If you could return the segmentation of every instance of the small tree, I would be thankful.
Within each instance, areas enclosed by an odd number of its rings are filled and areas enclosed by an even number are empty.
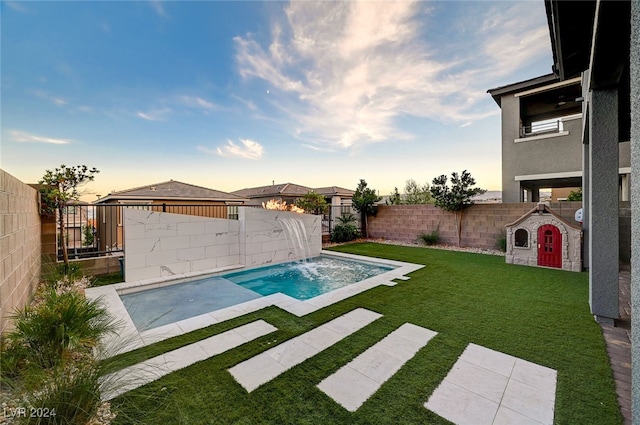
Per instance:
[[[306,194],[300,198],[296,199],[295,205],[299,208],[303,209],[305,213],[318,215],[327,213],[329,206],[324,196],[317,193],[313,191],[311,191]]]
[[[402,204],[402,199],[397,187],[395,187],[393,192],[386,201],[385,200],[386,205],[398,205]]]
[[[487,191],[485,189],[477,188],[472,188],[476,183],[474,179],[467,170],[464,170],[460,176],[456,171],[451,174],[451,186],[446,185],[448,179],[446,175],[442,175],[433,179],[433,183],[430,189],[431,194],[435,200],[435,205],[447,211],[456,213],[456,226],[458,237],[458,246],[460,246],[461,240],[461,231],[463,210],[473,204],[472,197]]]
[[[367,224],[367,215],[374,215],[376,211],[374,204],[380,201],[382,199],[377,195],[375,190],[367,187],[367,182],[361,178],[359,184],[352,198],[353,208],[360,213],[364,224],[364,236],[368,238]]]
[[[403,199],[403,204],[409,204],[413,205],[418,204],[433,204],[434,202],[433,198],[431,194],[429,184],[420,185],[414,179],[410,179],[405,182],[405,187]]]
[[[79,188],[90,181],[94,180],[95,174],[100,172],[95,168],[90,169],[84,165],[68,167],[62,164],[60,168],[56,168],[52,171],[47,169],[45,174],[38,184],[46,185],[40,189],[42,204],[42,213],[51,215],[57,213],[65,269],[68,269],[69,263],[67,248],[67,240],[64,222],[64,209],[74,201],[78,200],[81,194]]]
[[[582,188],[580,188],[576,191],[571,191],[568,196],[567,199],[567,201],[582,201],[583,199],[583,197]]]

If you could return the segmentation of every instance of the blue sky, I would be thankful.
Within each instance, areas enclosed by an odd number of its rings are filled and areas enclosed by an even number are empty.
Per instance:
[[[24,182],[36,182],[46,171],[62,164],[96,166],[101,172],[86,189],[95,195],[173,179],[225,191],[275,183],[292,182],[313,187],[335,185],[354,189],[362,177],[383,195],[403,186],[407,179],[428,183],[437,175],[468,169],[483,189],[500,190],[500,111],[486,90],[551,72],[552,58],[543,0],[520,2],[459,1],[295,2],[153,2],[18,2],[1,2],[1,138],[0,167]]]

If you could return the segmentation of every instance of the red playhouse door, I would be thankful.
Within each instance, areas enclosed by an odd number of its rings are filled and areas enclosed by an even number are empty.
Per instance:
[[[538,265],[547,267],[562,268],[562,254],[561,250],[562,244],[562,236],[558,228],[555,226],[547,224],[542,226],[538,229]]]

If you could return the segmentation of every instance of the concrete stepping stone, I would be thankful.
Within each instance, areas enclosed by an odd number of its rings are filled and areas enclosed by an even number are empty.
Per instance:
[[[102,400],[110,400],[124,393],[156,380],[163,376],[234,348],[277,330],[277,328],[262,320],[258,320],[171,351],[113,373],[103,378]]]
[[[270,381],[284,372],[310,358],[381,317],[382,315],[362,308],[358,308],[297,337],[292,338],[229,369],[232,376],[249,392]]]
[[[354,412],[370,397],[409,360],[438,333],[409,323],[405,323],[401,326],[337,371],[318,384],[318,388],[349,411]]]
[[[555,370],[545,367],[474,344],[470,343],[443,381],[436,389],[424,406],[428,409],[457,425],[505,425],[509,424],[526,425],[553,425],[557,374]]]

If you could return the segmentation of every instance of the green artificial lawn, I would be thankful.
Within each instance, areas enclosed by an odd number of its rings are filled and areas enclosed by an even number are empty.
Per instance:
[[[473,343],[558,370],[555,412],[555,424],[622,424],[622,418],[617,404],[614,383],[601,331],[588,310],[588,274],[504,264],[504,257],[429,249],[365,243],[331,248],[336,251],[424,264],[424,268],[411,274],[411,279],[392,287],[378,287],[303,317],[297,317],[278,308],[272,307],[122,355],[115,359],[121,366],[131,364],[255,320],[263,319],[277,327],[277,331],[232,350],[173,373],[113,400],[114,409],[120,412],[113,424],[141,423],[149,424],[449,424],[446,420],[427,410],[423,405],[449,371],[468,344]],[[317,388],[317,384],[405,322],[429,328],[439,333],[354,413],[348,412]],[[231,367],[269,348],[359,307],[382,313],[383,317],[248,394],[226,370]]]

